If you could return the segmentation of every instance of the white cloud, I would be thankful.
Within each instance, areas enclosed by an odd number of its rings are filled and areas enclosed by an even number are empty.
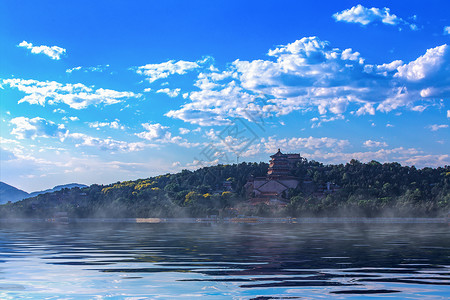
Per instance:
[[[277,138],[274,136],[266,138],[262,138],[256,143],[252,144],[239,155],[242,157],[248,157],[257,155],[261,153],[265,153],[272,154],[276,152],[279,147],[284,152],[304,152],[310,150],[317,150],[326,148],[334,152],[340,150],[349,146],[350,144],[348,140],[343,140],[326,137],[317,138],[312,136],[308,137]],[[212,140],[214,145],[217,149],[221,149],[226,152],[230,152],[229,145],[237,145],[240,141],[230,136],[218,138],[216,132],[210,131],[208,134]],[[236,149],[240,149],[238,146]],[[245,144],[246,141],[242,142]]]
[[[187,163],[186,166],[183,167],[183,169],[194,170],[201,168],[212,166],[219,164],[220,160],[221,159],[216,159],[209,161],[202,160],[198,159],[194,159],[191,163]]]
[[[296,111],[310,111],[314,108],[323,118],[323,122],[330,120],[344,119],[346,111],[351,106],[354,116],[373,115],[378,111],[388,112],[402,108],[420,112],[431,106],[434,102],[450,97],[450,60],[448,46],[444,44],[427,50],[425,54],[410,62],[396,60],[381,64],[368,64],[359,52],[350,48],[340,49],[331,46],[329,42],[323,41],[316,37],[305,37],[292,43],[278,46],[268,51],[268,58],[250,61],[236,60],[223,71],[199,65],[200,71],[194,86],[199,89],[182,95],[188,101],[180,107],[167,112],[166,116],[179,119],[194,124],[209,126],[229,124],[232,119],[238,117],[252,121],[251,115],[257,115],[261,118],[286,115]],[[170,93],[171,89],[161,89],[158,91]],[[415,103],[422,100],[420,106]]]
[[[450,110],[447,110],[447,118],[450,118]]]
[[[65,110],[60,108],[57,108],[52,111],[55,113],[60,113],[64,114],[67,112]]]
[[[144,139],[151,140],[149,141],[160,139],[165,139],[163,138],[169,139],[171,138],[171,134],[169,130],[168,132],[169,127],[168,126],[164,126],[158,123],[154,124],[149,123],[145,123],[141,125],[147,130],[144,132],[139,133],[136,135]]]
[[[376,141],[368,140],[363,143],[363,145],[366,147],[372,148],[375,147],[386,147],[388,146],[386,142],[382,142]]]
[[[374,115],[375,115],[375,108],[374,108],[372,103],[366,103],[365,105],[360,107],[356,112],[357,117],[358,116],[367,114]]]
[[[239,116],[248,119],[248,114],[255,110],[260,111],[253,103],[257,97],[246,92],[240,87],[232,82],[218,90],[204,90],[191,92],[189,98],[193,101],[184,105],[181,109],[169,111],[166,116],[177,118],[194,124],[198,124],[203,126],[218,125],[222,125],[230,123],[228,118],[238,117]]]
[[[19,139],[34,139],[38,137],[46,137],[44,138],[56,137],[62,140],[64,140],[68,133],[63,124],[57,124],[39,117],[32,118],[32,119],[24,117],[16,117],[9,122],[16,127],[12,129],[11,134],[15,135]]]
[[[188,132],[192,131],[186,128],[181,128],[180,126],[179,130],[180,134],[184,135],[185,134],[190,133]]]
[[[71,116],[69,117],[65,116],[61,119],[65,121],[69,120],[74,121],[80,120],[79,119],[79,118],[75,116]]]
[[[20,143],[17,140],[7,139],[0,136],[0,144],[4,145],[7,144],[14,144],[16,145]]]
[[[74,71],[81,70],[82,67],[80,66],[72,68],[69,69],[66,69],[66,73],[72,73]]]
[[[109,138],[105,139],[98,138],[94,137],[81,133],[72,133],[68,135],[68,136],[77,142],[76,146],[78,147],[83,146],[87,146],[96,147],[102,150],[109,150],[114,151],[129,152],[140,151],[144,149],[145,147],[154,146],[140,142],[131,142],[121,141]]]
[[[391,25],[395,26],[404,25],[409,26],[413,30],[417,30],[418,28],[416,24],[409,23],[395,15],[390,13],[390,9],[386,7],[382,9],[373,7],[371,8],[367,8],[359,4],[349,9],[344,10],[338,13],[333,14],[333,18],[337,21],[351,23],[358,23],[362,25],[368,25],[369,23],[380,22],[387,25]]]
[[[88,67],[84,67],[80,66],[72,68],[66,69],[66,73],[71,73],[74,71],[82,71],[86,73],[89,72],[104,72],[110,65],[108,64],[106,65],[100,65]]]
[[[94,137],[81,133],[70,133],[63,124],[57,124],[51,121],[38,117],[32,118],[32,119],[24,117],[18,117],[11,120],[10,123],[16,127],[10,132],[19,139],[35,139],[39,137],[50,138],[57,138],[62,142],[68,139],[76,142],[76,146],[95,146],[102,150],[123,151],[123,152],[132,151],[139,151],[146,147],[155,146],[153,145],[147,144],[140,142],[131,142],[119,141],[111,138],[103,139]]]
[[[349,141],[326,137],[319,138],[315,137],[309,137],[277,138],[273,136],[268,138],[263,138],[238,155],[242,157],[259,157],[260,153],[274,154],[280,147],[282,152],[290,152],[299,153],[304,157],[326,163],[344,163],[349,161],[354,158],[366,162],[373,160],[377,160],[383,162],[388,162],[397,161],[403,164],[413,164],[419,166],[442,166],[448,163],[449,155],[434,155],[425,154],[421,151],[414,148],[405,148],[401,147],[390,149],[380,149],[376,151],[354,152],[342,152],[345,150],[351,148]],[[209,135],[212,141],[212,149],[218,149],[216,155],[212,155],[203,161],[197,161],[192,164],[201,167],[211,164],[224,163],[227,158],[230,159],[229,155],[233,156],[232,152],[221,139],[216,138],[217,132],[210,131]],[[367,145],[379,148],[387,146],[385,142],[368,141]],[[228,152],[227,156],[223,154]],[[230,139],[228,142],[233,143]]]
[[[411,107],[411,110],[414,111],[418,112],[422,112],[428,107],[424,105],[419,105]]]
[[[446,63],[446,55],[448,57],[448,46],[449,45],[445,44],[434,48],[428,49],[424,55],[409,63],[398,67],[397,70],[399,71],[394,76],[406,79],[412,81],[416,81],[421,80],[437,72],[442,66],[445,61]]]
[[[405,63],[401,60],[396,60],[389,63],[385,63],[380,65],[376,65],[366,64],[364,67],[364,72],[370,74],[370,73],[374,73],[378,75],[381,75],[385,77],[388,77],[396,72],[398,67],[404,64]]]
[[[450,125],[442,124],[432,124],[434,125],[430,125],[426,127],[428,128],[432,131],[436,131],[440,129],[448,128],[449,126]]]
[[[450,35],[450,26],[445,26],[443,32],[444,30],[444,35]]]
[[[264,117],[287,114],[295,110],[308,109],[311,104],[317,106],[322,115],[328,111],[340,115],[346,108],[349,102],[359,100],[351,93],[370,93],[356,86],[352,86],[354,69],[361,69],[360,64],[364,62],[359,53],[349,49],[341,50],[331,48],[328,42],[324,42],[315,37],[302,39],[290,44],[269,51],[269,56],[276,58],[276,62],[263,60],[247,61],[236,60],[229,69],[221,73],[200,73],[196,85],[201,90],[192,92],[187,97],[192,101],[184,105],[181,109],[168,112],[167,116],[181,119],[191,123],[203,125],[215,125],[226,124],[230,118],[239,117],[250,119],[247,115],[257,113]],[[338,86],[345,81],[350,85]],[[333,78],[337,76],[343,78]]]
[[[342,115],[337,115],[328,118],[324,116],[321,116],[320,119],[316,117],[311,119],[311,120],[313,123],[311,127],[312,128],[316,128],[321,127],[323,123],[331,122],[334,121],[339,120],[343,120],[346,118]]]
[[[326,148],[335,149],[341,149],[346,147],[350,145],[349,140],[341,140],[333,138],[326,137],[318,138],[310,136],[306,138],[295,138],[277,139],[269,137],[267,140],[263,139],[261,143],[265,143],[264,147],[268,150],[265,151],[270,153],[277,149],[281,147],[287,151],[298,149],[311,149],[309,150]],[[280,145],[278,148],[276,145]]]
[[[178,96],[181,90],[180,88],[172,89],[172,90],[168,88],[163,88],[165,89],[160,89],[155,92],[158,93],[162,93],[166,94],[170,97],[173,98]]]
[[[160,160],[153,160],[151,165],[146,161],[132,163],[128,162],[113,160],[105,155],[93,156],[83,154],[81,149],[75,154],[62,152],[57,155],[57,151],[41,152],[35,155],[31,153],[18,156],[13,160],[2,162],[2,167],[8,170],[7,174],[1,174],[5,176],[5,181],[29,191],[36,190],[43,187],[50,187],[55,185],[54,182],[77,182],[87,184],[95,183],[100,184],[107,184],[128,178],[134,178],[160,174],[167,171],[167,163]],[[24,181],[27,185],[23,187]]]
[[[450,156],[446,154],[426,154],[414,148],[409,148],[397,147],[399,148],[387,149],[380,149],[376,151],[356,152],[350,152],[330,151],[326,152],[319,149],[310,153],[304,153],[301,155],[309,159],[314,159],[326,163],[332,163],[332,164],[349,162],[352,159],[356,159],[364,162],[368,162],[372,160],[376,160],[383,163],[395,161],[405,165],[414,165],[418,167],[438,167],[450,164]]]
[[[30,104],[36,104],[44,106],[47,102],[49,104],[64,103],[75,109],[83,109],[91,105],[103,104],[108,105],[122,102],[128,98],[136,98],[142,95],[131,92],[121,92],[113,90],[100,88],[95,90],[93,87],[88,87],[80,83],[72,84],[63,84],[53,81],[47,81],[43,82],[35,80],[15,79],[6,79],[2,80],[2,84],[8,85],[12,88],[17,88],[18,90],[27,94],[28,95],[21,99],[18,103],[28,102]]]
[[[446,165],[450,165],[450,156],[446,154],[442,154],[434,155],[430,154],[428,155],[416,155],[410,158],[406,158],[402,161],[408,165],[413,165],[421,167],[429,166],[430,167],[441,167]]]
[[[43,45],[39,46],[34,46],[32,45],[34,44],[23,41],[17,46],[19,47],[23,47],[27,49],[31,50],[31,53],[36,54],[42,54],[46,55],[52,59],[54,60],[58,60],[66,53],[66,49],[56,46],[51,46],[51,47]]]
[[[143,139],[154,142],[160,144],[165,144],[172,143],[185,148],[196,147],[200,145],[200,143],[191,143],[184,139],[179,136],[173,136],[169,129],[171,129],[167,126],[164,126],[159,123],[143,123],[142,126],[146,131],[134,134]]]
[[[193,62],[180,60],[176,62],[173,60],[171,60],[166,62],[157,64],[148,64],[137,68],[136,71],[137,74],[146,76],[148,81],[151,83],[159,79],[163,79],[175,74],[182,75],[188,72],[200,67],[199,62]]]
[[[95,121],[97,122],[92,122],[88,123],[88,126],[92,128],[96,128],[98,129],[104,127],[108,127],[112,129],[118,129],[125,130],[125,126],[120,124],[118,119],[114,120],[116,121],[108,122],[101,122]]]
[[[193,124],[207,126],[228,124],[233,118],[238,117],[251,121],[249,115],[256,114],[262,118],[285,115],[297,111],[309,111],[314,108],[327,120],[341,119],[350,106],[355,109],[351,112],[357,116],[369,114],[374,115],[377,111],[388,112],[401,108],[405,108],[415,111],[423,111],[435,102],[450,97],[450,52],[446,44],[426,50],[425,54],[410,62],[398,60],[377,65],[367,64],[359,52],[349,48],[342,50],[331,46],[329,42],[323,41],[316,37],[306,37],[286,45],[282,45],[268,51],[269,58],[250,61],[235,60],[225,71],[220,72],[204,69],[199,73],[195,86],[200,89],[184,94],[189,101],[177,109],[169,111],[166,116],[180,119]],[[424,100],[429,103],[417,105],[415,102]]]

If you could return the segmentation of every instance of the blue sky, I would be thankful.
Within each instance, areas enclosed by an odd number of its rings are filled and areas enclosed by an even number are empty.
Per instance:
[[[368,1],[7,1],[0,1],[1,180],[27,191],[33,191],[71,182],[90,184],[129,180],[220,163],[226,164],[238,161],[268,161],[268,156],[280,148],[285,152],[301,153],[305,157],[326,163],[344,163],[354,158],[364,161],[397,162],[418,167],[450,165],[449,137],[450,105],[450,2],[443,1]]]

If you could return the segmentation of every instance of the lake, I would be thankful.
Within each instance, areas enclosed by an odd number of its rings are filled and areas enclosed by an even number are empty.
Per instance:
[[[450,236],[448,224],[406,223],[372,224],[360,223],[311,222],[295,224],[232,224],[175,222],[167,223],[155,223],[87,222],[75,224],[27,223],[0,224],[0,299],[191,299],[202,295],[207,299],[326,299],[331,297],[339,299],[447,299],[450,294]]]

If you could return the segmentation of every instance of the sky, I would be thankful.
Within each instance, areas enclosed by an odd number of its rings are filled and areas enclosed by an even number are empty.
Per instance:
[[[0,0],[0,134],[0,180],[29,192],[68,183],[105,184],[200,168],[208,165],[266,161],[279,147],[282,152],[299,153],[308,159],[326,163],[345,163],[355,158],[361,161],[397,162],[419,168],[450,165],[450,1],[445,1],[360,1],[172,1],[40,1]]]

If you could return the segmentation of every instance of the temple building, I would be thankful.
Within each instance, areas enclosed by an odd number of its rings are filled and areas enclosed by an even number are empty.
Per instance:
[[[247,191],[250,199],[250,203],[254,205],[262,203],[270,205],[286,205],[287,203],[286,197],[289,189],[297,187],[300,182],[299,178],[292,176],[292,171],[298,162],[302,160],[300,154],[283,154],[278,148],[278,152],[271,156],[268,172],[265,177],[256,177],[249,180],[246,185]]]

